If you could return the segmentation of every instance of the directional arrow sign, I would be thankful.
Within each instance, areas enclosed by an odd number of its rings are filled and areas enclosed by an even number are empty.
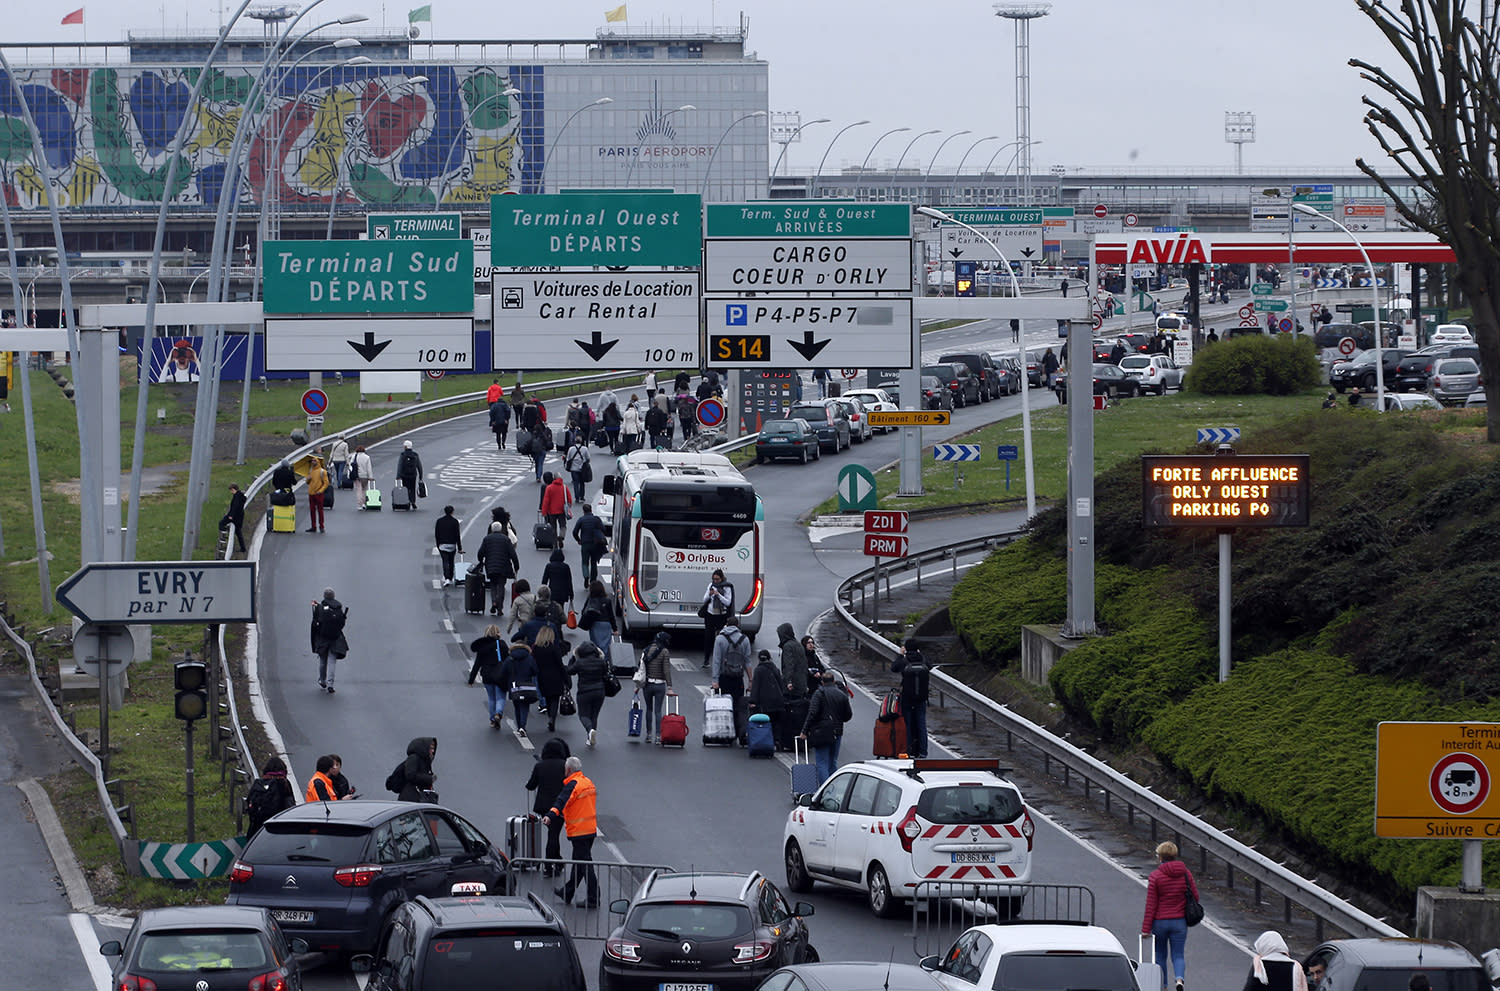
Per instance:
[[[1261,298],[1256,300],[1256,306],[1259,310],[1276,312],[1285,311],[1290,308],[1289,300],[1273,298]]]
[[[842,468],[839,473],[837,483],[837,493],[840,512],[856,512],[874,509],[877,503],[877,494],[876,483],[873,473],[862,465],[852,464]]]
[[[988,237],[1004,254],[1007,260],[1040,256],[1043,250],[1043,227],[1039,222],[1033,226],[975,226],[985,237],[980,236],[973,231],[954,225],[944,225],[940,231],[941,250],[948,257],[985,260],[995,260],[995,251],[983,238]]]
[[[941,426],[950,425],[952,415],[946,410],[895,410],[893,411],[870,411],[866,414],[872,427],[879,426]]]
[[[903,536],[866,533],[864,537],[864,552],[865,556],[894,558],[907,556],[910,538]]]
[[[265,363],[268,371],[281,372],[337,370],[380,371],[472,370],[474,358],[474,325],[472,316],[454,317],[265,319]],[[425,242],[408,241],[391,244],[416,244]],[[571,368],[578,367],[576,353]]]
[[[823,298],[758,296],[744,299],[710,299],[706,304],[709,355],[714,367],[805,367],[816,357],[817,363],[828,367],[913,366],[910,298]]]
[[[979,461],[981,457],[982,446],[978,445],[952,444],[936,444],[934,448],[934,459],[939,462],[950,462]]]
[[[102,623],[202,624],[256,621],[255,562],[245,561],[215,562],[187,561],[183,562],[124,562],[87,564],[61,584],[55,593],[58,602],[85,622]]]
[[[647,272],[629,270],[618,272],[493,273],[494,369],[518,367],[536,369],[577,369],[582,361],[609,361],[612,367],[696,366],[699,342],[699,276],[693,272]]]
[[[864,516],[864,529],[866,533],[905,534],[909,528],[909,513],[905,511],[865,511]]]
[[[139,862],[143,876],[181,880],[225,876],[242,851],[242,845],[237,839],[195,843],[183,843],[177,844],[151,841],[138,841]]]
[[[1240,428],[1198,428],[1197,433],[1197,442],[1201,444],[1211,444],[1232,443],[1240,439],[1241,433]]]

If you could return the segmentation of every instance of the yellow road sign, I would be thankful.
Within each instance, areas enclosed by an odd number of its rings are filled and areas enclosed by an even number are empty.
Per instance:
[[[1377,725],[1375,835],[1387,838],[1440,838],[1479,839],[1500,837],[1500,797],[1496,796],[1495,776],[1500,773],[1500,723],[1447,723],[1383,722]]]
[[[941,426],[950,425],[951,415],[947,410],[900,410],[898,411],[868,411],[867,416],[871,427],[900,426]]]

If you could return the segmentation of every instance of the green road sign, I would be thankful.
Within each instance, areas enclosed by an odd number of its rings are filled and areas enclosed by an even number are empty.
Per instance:
[[[1274,294],[1274,286],[1269,283],[1255,283],[1252,287],[1252,294],[1258,296]]]
[[[409,214],[371,214],[367,216],[367,237],[371,240],[457,239],[461,237],[461,214],[457,212],[426,212]]]
[[[1289,300],[1270,298],[1266,299],[1257,300],[1255,305],[1259,309],[1265,311],[1279,312],[1289,310],[1290,306]]]
[[[628,192],[608,193],[494,195],[491,205],[491,263],[496,266],[671,266],[698,267],[701,262],[701,197],[696,194]]]
[[[1044,208],[1028,208],[951,209],[944,212],[954,220],[973,226],[1039,226],[1043,224],[1045,215]]]
[[[268,314],[463,313],[474,311],[473,241],[459,239],[439,241],[406,240],[268,241],[260,246],[265,285],[263,311]]]
[[[768,201],[749,203],[711,204],[706,207],[705,237],[713,238],[798,238],[909,237],[911,233],[911,209],[908,205],[820,201]]]
[[[840,512],[858,512],[877,509],[876,481],[873,473],[862,465],[852,464],[842,467],[838,475],[837,485],[838,507]]]

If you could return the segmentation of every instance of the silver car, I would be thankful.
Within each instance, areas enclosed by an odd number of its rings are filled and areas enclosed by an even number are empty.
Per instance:
[[[1471,393],[1482,390],[1483,385],[1479,367],[1473,358],[1466,357],[1446,357],[1434,361],[1429,379],[1429,394],[1445,405],[1461,405]]]
[[[1119,366],[1124,373],[1140,382],[1142,392],[1154,392],[1158,395],[1163,395],[1169,388],[1182,389],[1183,371],[1177,367],[1169,356],[1162,354],[1136,354],[1124,356],[1121,360]]]

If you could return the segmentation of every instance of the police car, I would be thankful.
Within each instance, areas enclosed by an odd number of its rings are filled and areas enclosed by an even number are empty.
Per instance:
[[[1019,912],[1031,874],[1034,824],[1018,788],[1005,778],[997,760],[918,759],[853,762],[838,769],[815,794],[801,796],[789,815],[784,832],[784,857],[787,885],[793,892],[808,893],[818,881],[864,891],[872,912],[881,917],[896,916],[905,900],[937,894],[927,882],[958,882],[997,886],[1016,881],[1018,888],[1007,894],[1011,916]]]

